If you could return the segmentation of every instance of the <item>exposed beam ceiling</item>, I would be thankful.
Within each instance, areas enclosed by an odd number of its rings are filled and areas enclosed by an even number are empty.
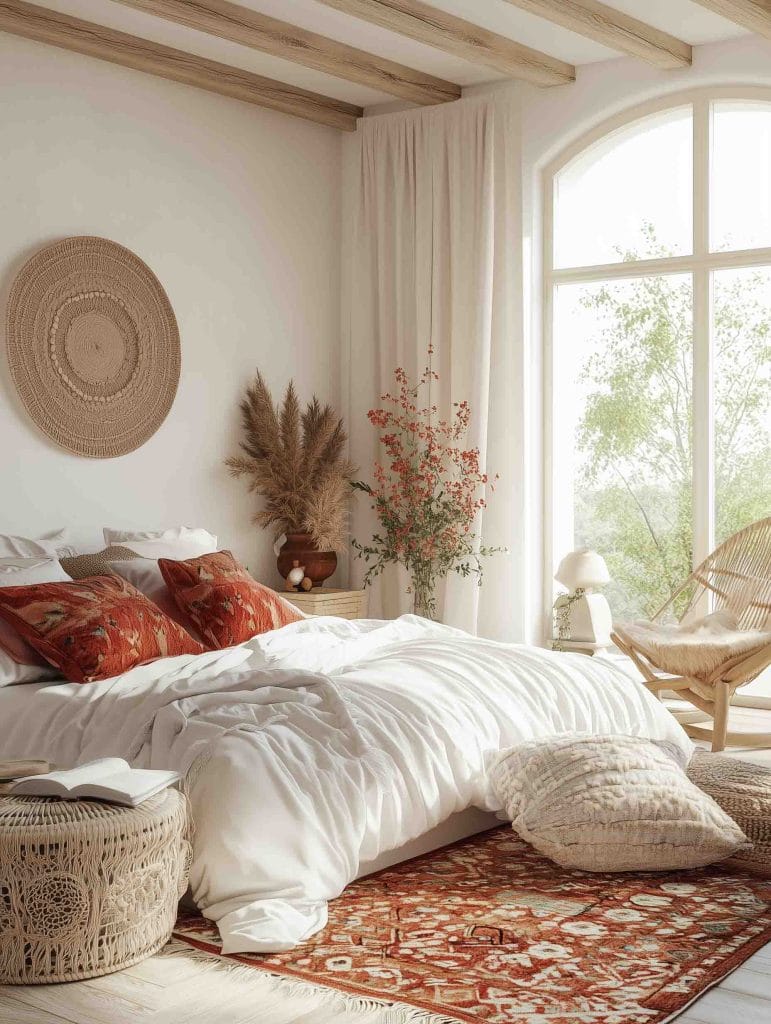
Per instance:
[[[689,44],[596,0],[507,0],[513,5],[609,47],[642,59],[662,69],[671,69],[689,66],[692,61],[692,49]],[[729,6],[731,0],[724,0],[722,6]],[[714,6],[708,2],[704,6]]]
[[[124,5],[171,21],[305,66],[352,82],[370,87],[419,104],[433,104],[458,99],[462,93],[460,86],[279,20],[226,0],[117,0]]]
[[[571,65],[431,6],[419,0],[319,0],[325,5],[477,64],[488,66],[508,76],[540,85],[555,85],[575,80],[575,68]]]
[[[736,23],[759,35],[771,38],[771,0],[694,0],[699,4],[710,11]]]
[[[0,31],[56,46],[178,82],[341,129],[355,132],[357,119],[363,112],[356,106],[273,80],[227,65],[19,0],[0,0]]]

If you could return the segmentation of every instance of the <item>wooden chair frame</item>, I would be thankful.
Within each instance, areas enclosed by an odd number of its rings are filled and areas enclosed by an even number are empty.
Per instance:
[[[678,598],[693,588],[679,621],[683,623],[709,610],[728,609],[734,614],[741,629],[765,629],[771,621],[771,516],[755,523],[734,535],[716,549],[672,595],[651,619],[659,622],[673,609]],[[630,658],[642,674],[648,689],[660,697],[663,691],[671,690],[713,721],[712,727],[691,722],[692,712],[682,714],[684,730],[692,737],[711,740],[713,752],[723,750],[727,744],[755,747],[771,747],[771,733],[729,732],[728,727],[729,711],[736,690],[759,676],[771,663],[771,642],[759,650],[730,657],[706,678],[662,674],[647,655],[621,627],[615,627],[611,637],[617,647]]]

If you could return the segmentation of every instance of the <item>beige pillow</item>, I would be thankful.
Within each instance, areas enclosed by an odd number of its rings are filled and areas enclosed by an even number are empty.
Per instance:
[[[500,754],[491,771],[491,784],[504,807],[515,831],[540,852],[563,867],[589,871],[658,871],[697,868],[725,858],[751,846],[740,828],[712,799],[689,781],[669,745],[626,736],[592,736],[572,734],[525,742]]]
[[[139,555],[127,548],[115,545],[106,548],[101,551],[70,557],[60,557],[60,563],[65,572],[74,580],[78,580],[98,575],[108,575],[113,573],[110,563],[114,561],[140,559]]]

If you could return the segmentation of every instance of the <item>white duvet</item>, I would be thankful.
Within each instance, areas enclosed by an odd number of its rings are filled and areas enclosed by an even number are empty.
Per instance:
[[[486,641],[409,615],[390,623],[306,619],[231,650],[163,660],[101,683],[0,689],[0,751],[4,757],[46,756],[64,766],[110,754],[125,757],[141,766],[176,769],[186,775],[197,830],[190,886],[203,914],[218,923],[226,952],[283,950],[294,946],[325,925],[327,904],[357,875],[359,865],[426,832],[453,813],[474,805],[494,812],[501,808],[487,785],[486,766],[492,754],[521,740],[568,731],[613,732],[671,740],[689,752],[692,744],[662,705],[643,687],[600,659]]]

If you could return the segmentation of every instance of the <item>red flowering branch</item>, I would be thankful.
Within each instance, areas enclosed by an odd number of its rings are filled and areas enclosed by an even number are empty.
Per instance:
[[[480,466],[480,449],[462,446],[472,417],[468,402],[455,402],[450,419],[438,419],[437,405],[421,405],[421,397],[439,377],[429,366],[414,386],[403,368],[395,369],[396,393],[381,396],[382,407],[370,410],[367,418],[379,431],[385,457],[374,464],[374,484],[357,481],[352,485],[370,496],[381,526],[368,545],[352,542],[357,555],[367,561],[366,586],[390,563],[404,564],[411,576],[416,607],[432,617],[436,610],[435,592],[437,581],[454,571],[465,577],[474,574],[482,585],[482,558],[500,549],[483,547],[474,530],[475,519],[486,506],[486,488],[494,489],[490,479]]]

